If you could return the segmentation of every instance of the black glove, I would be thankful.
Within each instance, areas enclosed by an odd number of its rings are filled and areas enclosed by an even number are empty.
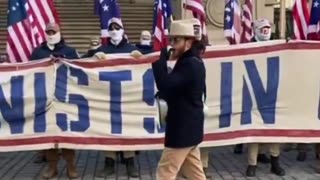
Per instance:
[[[160,60],[165,61],[167,61],[169,59],[170,55],[167,49],[168,48],[162,48],[161,51],[160,56]]]

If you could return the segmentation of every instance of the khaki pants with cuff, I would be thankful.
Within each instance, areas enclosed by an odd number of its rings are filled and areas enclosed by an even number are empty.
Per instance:
[[[106,151],[105,154],[106,157],[109,158],[114,159],[112,160],[117,160],[117,152],[115,151]],[[134,158],[135,156],[135,151],[123,151],[124,160],[125,159]]]
[[[203,169],[200,157],[200,151],[198,147],[189,147],[187,148],[166,148],[164,149],[160,160],[158,166],[156,175],[156,179],[159,180],[176,180],[177,175],[180,169],[181,169],[183,173],[188,179],[189,180],[205,180],[206,178]]]
[[[265,147],[268,148],[270,155],[274,157],[278,157],[280,154],[280,144],[273,143],[269,144],[265,144],[251,143],[252,144],[248,144],[248,163],[249,165],[256,166],[257,164],[257,158],[259,151],[259,146],[264,145],[269,147]]]

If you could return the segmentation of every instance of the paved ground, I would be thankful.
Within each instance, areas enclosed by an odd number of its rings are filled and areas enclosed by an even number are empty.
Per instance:
[[[211,151],[210,158],[210,172],[213,176],[212,179],[217,180],[247,180],[245,179],[262,180],[320,180],[320,176],[314,173],[313,168],[315,161],[314,152],[308,152],[308,158],[306,162],[296,162],[296,151],[286,152],[282,153],[281,161],[288,174],[282,178],[269,174],[269,165],[259,165],[257,173],[258,177],[256,178],[246,178],[244,174],[246,167],[246,155],[233,155],[231,147],[224,147],[222,148],[216,148]],[[0,180],[26,180],[41,179],[41,174],[45,168],[45,164],[38,165],[32,164],[35,157],[35,152],[14,152],[12,153],[0,153]],[[77,158],[77,166],[82,175],[79,179],[92,180],[90,179],[101,180],[104,178],[94,178],[95,172],[103,166],[103,157],[102,153],[95,151],[78,151]],[[148,152],[142,152],[137,159],[136,163],[140,171],[140,176],[139,180],[155,180],[155,171],[160,155],[161,151],[150,151]],[[106,179],[128,180],[129,179],[126,175],[125,167],[122,165],[117,166],[117,175],[112,177],[106,177]],[[59,165],[60,174],[57,179],[62,180],[67,179],[65,173],[65,164],[62,160]]]

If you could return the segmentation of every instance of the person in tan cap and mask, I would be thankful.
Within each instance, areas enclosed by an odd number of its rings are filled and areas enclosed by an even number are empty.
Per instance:
[[[54,23],[48,23],[45,30],[46,39],[41,45],[34,50],[32,54],[30,59],[33,60],[37,60],[46,58],[51,57],[61,58],[72,59],[78,59],[79,57],[77,51],[73,48],[67,45],[62,37],[60,30],[60,26],[58,24]]]
[[[200,158],[200,151],[198,145],[203,141],[204,131],[204,106],[203,97],[205,96],[206,88],[205,80],[206,78],[206,72],[204,64],[200,56],[205,50],[205,45],[201,38],[201,28],[199,20],[195,19],[189,19],[174,21],[171,23],[170,34],[173,50],[168,52],[166,47],[162,49],[160,55],[160,59],[152,64],[155,81],[161,98],[167,102],[168,108],[166,119],[165,142],[165,147],[158,165],[156,176],[156,180],[175,180],[180,169],[188,179],[197,180],[204,180],[206,179]],[[168,59],[178,59],[172,72],[168,74],[167,65]]]
[[[35,49],[31,56],[31,60],[37,60],[46,58],[51,57],[71,59],[79,59],[78,55],[75,49],[66,45],[64,40],[62,39],[59,25],[55,23],[48,23],[45,30],[46,34],[46,41],[42,43],[39,47]],[[49,179],[55,177],[58,173],[58,167],[57,169],[59,158],[59,149],[51,149],[42,151],[39,155],[39,160],[43,159],[44,154],[48,163],[48,169],[44,172],[43,177]],[[67,173],[68,177],[72,179],[79,177],[76,169],[75,160],[75,151],[70,149],[62,149],[62,157],[66,160],[67,164]]]
[[[269,41],[271,38],[271,26],[270,22],[266,19],[258,19],[260,20],[256,20],[253,24],[254,38],[253,36],[252,42],[258,42]],[[276,175],[280,176],[284,176],[285,175],[285,171],[280,165],[279,159],[280,155],[280,144],[278,143],[271,143],[269,144],[264,144],[269,147],[267,147],[270,154],[271,172]],[[249,143],[248,146],[248,165],[247,169],[246,174],[248,177],[252,177],[256,175],[257,161],[259,150],[263,144],[264,143]]]

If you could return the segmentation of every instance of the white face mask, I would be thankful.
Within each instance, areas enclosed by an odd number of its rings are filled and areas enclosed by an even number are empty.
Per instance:
[[[61,33],[59,32],[55,33],[57,34],[51,35],[46,35],[46,38],[48,45],[54,46],[54,45],[59,43],[61,40]]]
[[[150,45],[151,44],[151,40],[140,40],[140,44],[143,45]]]
[[[271,39],[271,28],[268,28],[264,30],[263,31],[265,32],[260,32],[263,30],[256,28],[258,29],[255,30],[255,39],[258,41],[267,41]]]
[[[109,31],[109,35],[111,39],[111,41],[114,45],[118,45],[121,41],[123,39],[124,31],[123,29],[118,29],[120,30],[115,30]]]

